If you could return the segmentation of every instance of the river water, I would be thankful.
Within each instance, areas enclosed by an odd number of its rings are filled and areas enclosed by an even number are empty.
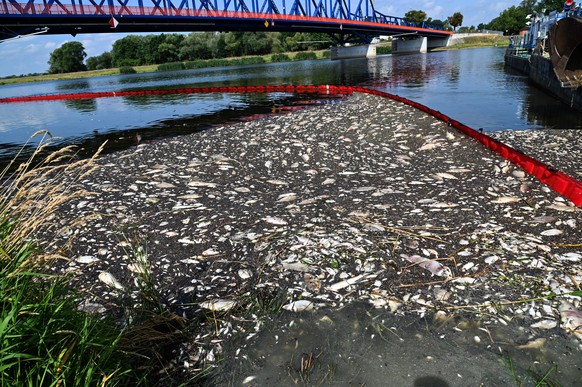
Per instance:
[[[582,128],[582,115],[531,85],[524,76],[505,70],[503,62],[503,48],[482,48],[399,56],[386,55],[371,59],[354,59],[338,61],[323,60],[207,69],[161,73],[125,75],[0,86],[0,98],[45,94],[189,87],[243,85],[322,84],[360,85],[379,89],[417,101],[442,112],[474,128],[482,128],[486,131],[549,128]],[[312,103],[315,96],[274,93],[265,95],[235,94],[177,95],[0,104],[0,159],[9,157],[38,130],[45,129],[59,139],[58,144],[80,144],[91,150],[108,138],[110,151],[133,145],[138,139],[145,140],[201,130],[215,124],[239,120],[257,114],[270,113],[282,107]]]

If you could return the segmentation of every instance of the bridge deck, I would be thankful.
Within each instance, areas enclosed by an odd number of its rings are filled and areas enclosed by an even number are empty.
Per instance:
[[[338,14],[321,10],[312,15],[296,10],[289,14],[279,13],[276,7],[270,6],[260,12],[224,9],[177,7],[168,1],[161,5],[161,1],[152,0],[155,6],[150,7],[126,5],[129,2],[115,4],[110,0],[108,4],[104,4],[105,0],[98,4],[91,0],[91,5],[79,3],[63,4],[55,0],[36,5],[33,0],[23,5],[10,0],[0,0],[0,40],[22,35],[43,33],[50,34],[70,34],[116,32],[155,32],[214,31],[270,31],[315,32],[369,35],[376,36],[415,33],[420,36],[439,37],[446,37],[452,33],[429,25],[418,26],[409,20],[385,15],[375,11],[371,14],[362,12]],[[113,16],[118,23],[115,28],[110,25]],[[330,14],[343,17],[329,17]]]

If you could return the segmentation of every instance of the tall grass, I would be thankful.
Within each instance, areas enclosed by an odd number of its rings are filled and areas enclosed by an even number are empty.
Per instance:
[[[1,386],[78,386],[149,385],[154,371],[159,371],[161,363],[157,351],[166,343],[175,344],[176,332],[184,325],[176,316],[158,309],[149,308],[149,315],[140,311],[141,318],[138,323],[121,325],[110,318],[91,315],[78,310],[79,298],[69,287],[70,277],[51,274],[49,268],[61,256],[40,249],[34,240],[37,235],[57,232],[58,221],[56,213],[60,206],[75,198],[83,196],[87,193],[76,185],[95,168],[95,158],[77,160],[73,147],[67,147],[44,158],[40,158],[48,144],[48,132],[40,132],[41,144],[30,158],[18,166],[15,160],[0,173],[0,380]],[[153,280],[144,256],[140,256],[139,261],[144,266],[141,291],[150,303],[155,301],[155,293],[152,289]]]

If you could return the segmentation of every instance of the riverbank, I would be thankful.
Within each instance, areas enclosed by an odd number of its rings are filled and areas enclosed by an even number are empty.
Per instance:
[[[135,278],[140,269],[131,255],[139,248],[147,254],[154,284],[160,295],[160,305],[189,321],[189,339],[176,349],[165,365],[169,376],[187,379],[225,358],[242,360],[253,343],[254,332],[260,332],[264,323],[282,311],[337,310],[357,301],[401,316],[435,316],[447,320],[460,316],[483,329],[480,349],[487,352],[490,344],[508,349],[529,344],[528,354],[537,360],[548,342],[577,327],[565,318],[568,304],[580,311],[580,294],[582,247],[579,240],[582,212],[535,180],[445,124],[407,106],[374,96],[356,94],[341,102],[237,124],[213,128],[200,133],[145,143],[98,159],[99,168],[82,182],[82,187],[93,193],[64,207],[58,217],[65,232],[44,237],[46,249],[70,246],[71,261],[54,268],[57,273],[75,273],[74,287],[87,295],[82,308],[101,313],[119,311],[119,292],[137,293]],[[524,334],[497,341],[492,329],[497,325],[518,322]],[[243,345],[225,354],[228,343],[243,336]],[[562,372],[577,364],[561,364]],[[476,378],[485,377],[475,364]],[[74,234],[74,244],[65,243]]]
[[[0,86],[4,85],[24,83],[74,79],[78,79],[103,76],[120,75],[121,68],[109,68],[111,69],[93,70],[60,74],[45,74],[39,75],[18,77],[0,78]],[[260,56],[253,56],[225,58],[220,61],[235,63],[250,58],[262,58],[266,64],[273,61],[273,57],[282,56],[286,56],[291,60],[295,60],[295,56],[306,52],[289,52],[280,54],[271,54]],[[150,73],[160,71],[159,67],[165,64],[155,64],[151,65],[136,66],[130,67],[137,73]],[[320,50],[318,51],[311,51],[316,55],[316,59],[324,59],[329,50]],[[200,60],[201,64],[207,61],[208,67],[212,67],[213,62],[217,61],[215,58],[208,60]]]

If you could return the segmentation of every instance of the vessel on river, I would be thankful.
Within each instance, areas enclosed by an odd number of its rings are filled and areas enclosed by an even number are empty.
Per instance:
[[[582,112],[582,9],[578,9],[562,12],[555,11],[547,15],[541,16],[536,14],[532,14],[528,30],[522,36],[513,36],[505,54],[505,65],[527,74],[533,82],[554,95],[574,109]]]

